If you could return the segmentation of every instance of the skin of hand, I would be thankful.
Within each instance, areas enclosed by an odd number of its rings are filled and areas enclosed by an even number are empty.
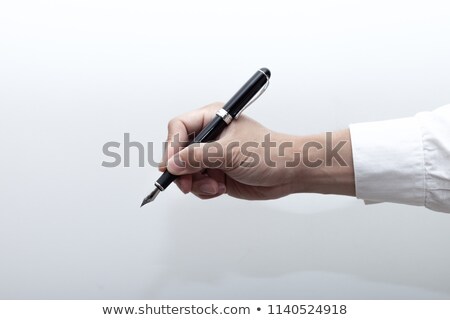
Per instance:
[[[167,151],[159,169],[163,172],[166,168],[171,173],[180,176],[174,181],[183,193],[191,192],[201,199],[210,199],[226,193],[231,196],[242,199],[255,200],[275,199],[294,193],[308,192],[329,194],[354,195],[355,191],[350,135],[349,130],[344,130],[333,133],[333,143],[341,142],[339,153],[340,161],[327,159],[327,137],[325,133],[312,136],[294,136],[271,131],[249,117],[242,115],[231,123],[214,142],[193,144],[183,149],[192,135],[200,132],[224,104],[215,103],[187,113],[171,120],[168,125]]]

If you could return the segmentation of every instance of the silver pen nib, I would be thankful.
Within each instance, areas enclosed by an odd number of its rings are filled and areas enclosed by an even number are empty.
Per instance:
[[[160,192],[161,190],[157,187],[146,197],[145,197],[141,205],[141,207],[154,200]]]

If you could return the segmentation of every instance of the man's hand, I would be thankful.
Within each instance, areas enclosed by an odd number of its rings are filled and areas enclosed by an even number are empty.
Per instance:
[[[326,146],[325,135],[301,137],[282,134],[271,131],[250,118],[242,115],[228,126],[216,141],[208,143],[194,144],[182,149],[191,139],[193,134],[198,134],[223,105],[219,103],[215,103],[172,119],[168,126],[168,146],[164,163],[160,168],[161,172],[167,168],[170,173],[181,176],[174,181],[185,194],[191,192],[202,199],[214,198],[225,193],[238,198],[253,200],[272,199],[299,192],[316,192],[354,195],[353,170],[351,160],[351,148],[348,130],[337,133],[335,139],[341,138],[348,142],[342,146],[342,158],[347,162],[345,167],[335,161],[327,168],[326,161]],[[308,142],[315,142],[308,147]]]

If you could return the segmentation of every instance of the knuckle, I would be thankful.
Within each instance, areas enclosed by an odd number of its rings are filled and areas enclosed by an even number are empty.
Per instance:
[[[168,123],[168,127],[169,131],[175,127],[180,121],[181,120],[177,117],[173,117],[175,118],[170,119]]]

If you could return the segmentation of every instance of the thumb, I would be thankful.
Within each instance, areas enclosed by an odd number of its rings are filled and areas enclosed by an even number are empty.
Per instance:
[[[171,157],[167,163],[167,168],[169,172],[175,175],[182,175],[191,174],[202,171],[204,169],[220,169],[222,170],[231,169],[230,162],[227,160],[232,160],[231,152],[227,152],[227,148],[219,141],[216,141],[208,143],[195,143],[190,145]]]

